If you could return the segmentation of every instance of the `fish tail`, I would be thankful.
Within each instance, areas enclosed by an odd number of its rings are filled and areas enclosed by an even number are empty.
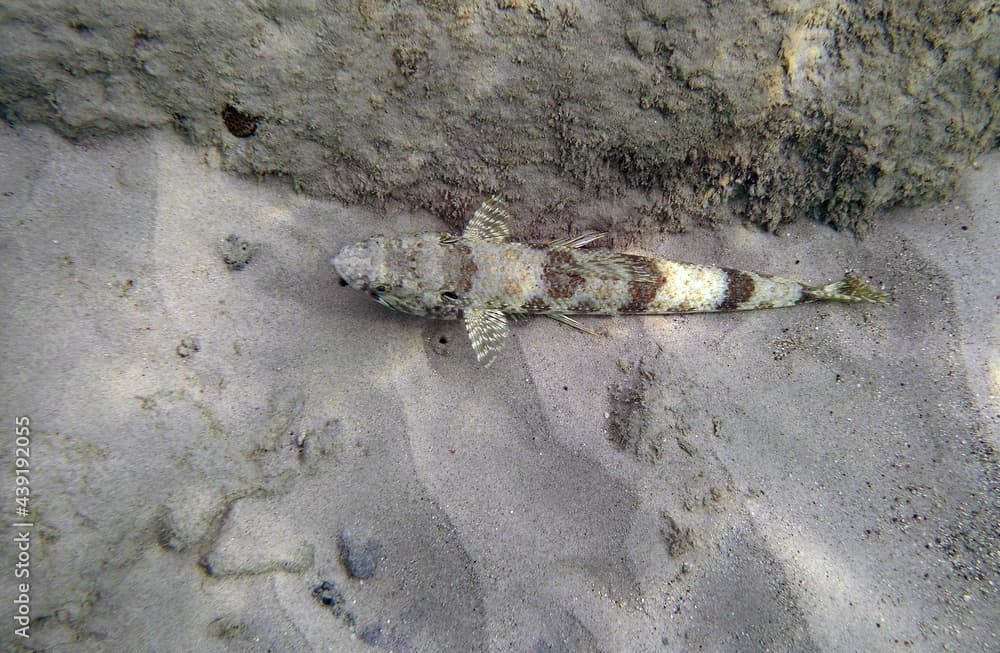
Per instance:
[[[804,287],[803,294],[807,301],[833,301],[851,303],[858,302],[885,303],[888,297],[887,293],[876,289],[868,285],[854,275],[848,273],[839,281],[822,286],[814,287]]]

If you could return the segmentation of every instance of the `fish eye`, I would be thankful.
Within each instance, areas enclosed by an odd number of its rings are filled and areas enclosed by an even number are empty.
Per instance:
[[[458,296],[455,292],[451,291],[446,291],[441,293],[442,300],[449,301],[458,301]]]
[[[372,291],[378,294],[387,293],[391,288],[386,284],[377,284],[372,287]]]

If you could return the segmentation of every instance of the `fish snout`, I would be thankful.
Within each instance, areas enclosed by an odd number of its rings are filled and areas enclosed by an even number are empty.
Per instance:
[[[364,244],[356,244],[344,248],[337,255],[332,258],[331,262],[339,277],[340,285],[363,290],[367,285],[371,271],[371,261]]]

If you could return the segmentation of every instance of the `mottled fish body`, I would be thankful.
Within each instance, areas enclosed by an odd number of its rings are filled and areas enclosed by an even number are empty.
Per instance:
[[[500,198],[490,198],[475,213],[461,236],[444,233],[427,233],[398,237],[377,237],[344,248],[332,261],[344,284],[369,293],[377,301],[390,308],[420,316],[442,319],[463,318],[478,360],[489,366],[508,333],[507,318],[542,314],[588,332],[569,315],[643,315],[745,310],[791,306],[812,301],[883,302],[886,296],[852,276],[824,286],[809,286],[797,281],[750,272],[581,247],[603,237],[603,233],[590,232],[542,246],[509,241],[509,216]]]

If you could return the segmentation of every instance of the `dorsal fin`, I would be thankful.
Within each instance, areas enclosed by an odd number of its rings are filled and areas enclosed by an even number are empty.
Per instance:
[[[550,265],[550,274],[575,275],[585,278],[596,278],[603,277],[613,280],[647,282],[656,282],[660,276],[653,260],[645,257],[629,255],[607,250],[596,250],[577,254],[556,265]]]
[[[573,237],[559,239],[555,240],[547,245],[551,248],[563,247],[572,248],[579,248],[591,243],[603,237],[607,236],[607,232],[602,232],[588,231]]]
[[[463,236],[471,240],[482,240],[495,243],[501,243],[507,240],[511,234],[509,224],[511,217],[503,200],[498,196],[493,196],[483,202],[466,225]]]

